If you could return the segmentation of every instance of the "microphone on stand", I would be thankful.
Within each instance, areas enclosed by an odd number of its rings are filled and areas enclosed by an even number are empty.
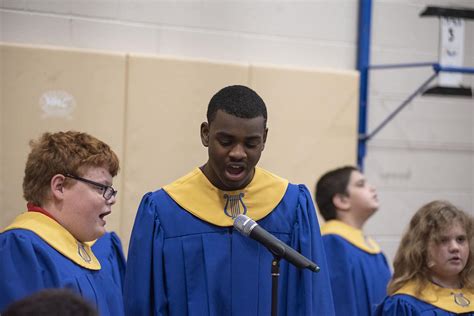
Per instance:
[[[308,259],[292,248],[262,228],[253,220],[246,215],[240,214],[235,219],[233,225],[235,229],[244,235],[253,239],[261,243],[272,253],[276,256],[285,259],[292,264],[301,269],[305,269],[306,268],[314,272],[319,272],[320,269],[317,264]]]

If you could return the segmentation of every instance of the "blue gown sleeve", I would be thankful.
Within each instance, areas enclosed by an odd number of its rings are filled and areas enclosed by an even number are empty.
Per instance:
[[[43,277],[42,265],[35,251],[35,247],[29,239],[21,234],[18,234],[13,231],[10,231],[0,234],[0,313],[11,303],[46,287],[45,281]]]
[[[397,295],[393,296],[384,298],[386,299],[376,308],[375,316],[419,316],[421,315],[413,305],[405,301],[400,299]]]
[[[121,241],[117,234],[115,232],[111,232],[112,248],[112,253],[110,257],[110,259],[116,266],[114,270],[114,274],[115,273],[114,277],[120,277],[120,284],[123,289],[123,287],[126,270],[126,260],[124,255]]]
[[[138,210],[131,236],[128,258],[124,292],[125,310],[125,315],[168,315],[168,312],[164,278],[163,245],[164,238],[162,229],[156,213],[156,206],[153,200],[152,193],[148,193],[143,197]]]
[[[101,263],[102,269],[107,271],[107,274],[111,275],[112,278],[119,287],[123,289],[124,278],[125,278],[126,263],[121,242],[119,236],[114,232],[110,232],[100,238],[92,247],[93,252],[97,257]]]
[[[327,316],[334,315],[334,307],[325,254],[315,209],[310,195],[307,189],[304,185],[299,185],[299,193],[296,225],[291,236],[291,247],[298,250],[301,254],[313,261],[322,269],[317,273],[308,270],[300,271],[294,267],[290,267],[289,272],[289,280],[287,296],[287,315],[323,315]]]
[[[357,309],[356,294],[354,286],[354,279],[352,275],[351,266],[347,251],[346,250],[339,237],[331,235],[323,236],[323,242],[326,252],[326,258],[330,270],[329,272],[336,315],[357,315],[358,313]],[[363,288],[358,291],[365,291]]]

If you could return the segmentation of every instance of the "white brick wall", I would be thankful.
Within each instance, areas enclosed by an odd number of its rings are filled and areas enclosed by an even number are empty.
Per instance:
[[[133,0],[0,0],[0,41],[62,46],[115,51],[205,58],[214,60],[342,69],[354,69],[356,60],[358,0],[311,0],[293,1],[271,0],[261,1]],[[401,233],[414,211],[425,202],[437,198],[449,199],[472,213],[474,204],[474,103],[472,99],[419,97],[409,105],[370,142],[365,166],[368,178],[378,187],[382,207],[366,227],[383,245],[389,257],[393,257]],[[438,18],[420,18],[419,14],[426,5],[474,7],[473,0],[373,0],[373,8],[371,64],[436,61],[438,52]],[[370,79],[369,132],[376,126],[431,74],[430,68],[418,69],[382,70],[372,71]],[[474,20],[466,23],[465,66],[474,67]],[[473,76],[465,76],[466,85],[474,86]]]
[[[253,62],[329,68],[354,68],[355,62],[357,0],[317,1],[141,1],[95,0],[86,1],[70,0],[55,1],[37,0],[1,0],[3,24],[2,40],[8,42],[47,44],[105,50],[158,54],[243,62]]]

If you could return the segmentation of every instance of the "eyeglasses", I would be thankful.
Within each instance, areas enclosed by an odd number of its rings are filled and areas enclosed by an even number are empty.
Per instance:
[[[70,178],[87,183],[98,187],[102,189],[103,193],[103,196],[105,200],[109,200],[114,196],[116,195],[118,191],[114,190],[115,189],[111,186],[106,185],[96,182],[80,177],[73,175],[69,174],[65,174],[64,176]]]

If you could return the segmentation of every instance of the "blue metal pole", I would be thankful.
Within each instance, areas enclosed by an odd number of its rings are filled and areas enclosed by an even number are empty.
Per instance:
[[[442,66],[438,64],[433,65],[433,67],[436,72],[448,72],[459,73],[470,74],[474,74],[474,68],[470,67],[456,67],[446,66]]]
[[[357,64],[357,68],[360,73],[359,100],[359,124],[358,131],[359,135],[366,135],[367,129],[367,109],[368,93],[369,75],[370,53],[371,27],[372,0],[360,0],[359,3],[358,39]],[[363,137],[359,137],[358,144],[358,153],[357,161],[359,168],[363,169],[364,165],[364,158],[366,154],[366,141]]]
[[[392,64],[372,65],[368,66],[371,70],[376,69],[388,69],[407,68],[425,67],[429,66],[432,67],[438,63],[435,62],[425,62],[421,63],[414,63],[396,64]]]

